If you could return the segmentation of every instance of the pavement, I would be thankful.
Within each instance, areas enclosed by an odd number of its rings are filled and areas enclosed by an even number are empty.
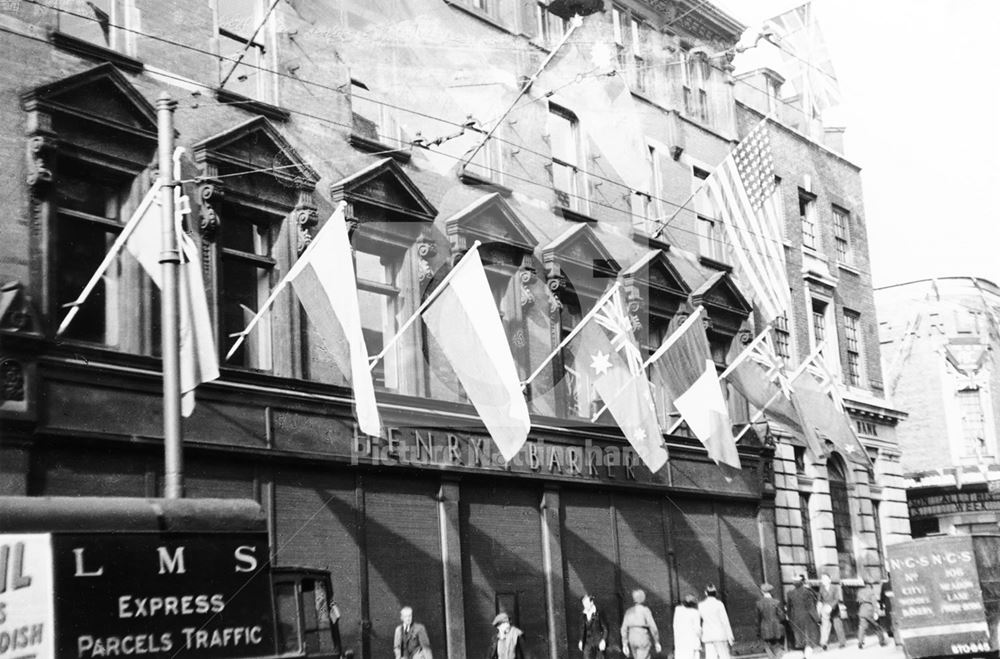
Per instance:
[[[873,635],[867,638],[864,649],[858,649],[856,640],[852,637],[844,649],[832,645],[825,651],[817,650],[812,653],[812,659],[904,659],[904,653],[902,647],[896,646],[890,638],[886,646],[879,646],[877,638]],[[784,654],[782,659],[802,659],[803,655],[802,651],[791,651]]]

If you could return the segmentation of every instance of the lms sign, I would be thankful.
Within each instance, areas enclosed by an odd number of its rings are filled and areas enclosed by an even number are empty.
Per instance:
[[[268,549],[266,534],[251,533],[69,533],[0,535],[0,575],[6,576],[0,592],[0,658],[30,654],[40,658],[49,657],[86,659],[116,656],[172,656],[226,658],[272,655],[275,651],[273,614],[267,561]]]

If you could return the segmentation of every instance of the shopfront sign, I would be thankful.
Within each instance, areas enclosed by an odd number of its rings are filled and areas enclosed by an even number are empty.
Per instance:
[[[0,571],[5,577],[5,587],[0,590],[0,658],[32,656],[42,659],[54,657],[83,659],[148,655],[214,658],[255,657],[275,654],[274,617],[271,601],[269,571],[261,569],[269,558],[266,533],[136,533],[90,532],[86,533],[0,534]]]
[[[925,493],[913,492],[907,493],[910,519],[921,518],[938,517],[964,513],[987,512],[1000,512],[1000,492],[978,488],[946,492],[939,490]]]

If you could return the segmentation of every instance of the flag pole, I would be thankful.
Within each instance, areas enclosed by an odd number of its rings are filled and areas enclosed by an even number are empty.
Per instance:
[[[142,200],[139,206],[133,213],[128,222],[116,238],[109,251],[76,300],[63,306],[71,309],[58,327],[56,334],[57,339],[66,330],[107,269],[121,250],[138,225],[141,219],[155,201],[160,188],[161,182],[157,180],[151,189]]]
[[[162,249],[160,259],[163,285],[161,301],[163,384],[164,472],[164,497],[168,499],[183,498],[183,475],[180,376],[180,344],[179,279],[180,254],[175,225],[174,206],[174,189],[178,184],[173,178],[173,114],[177,106],[168,93],[162,92],[157,99],[158,135]]]
[[[470,254],[477,251],[482,241],[476,240],[468,251],[464,254],[462,258],[441,281],[418,308],[397,331],[394,335],[378,354],[369,358],[369,369],[373,370],[375,366],[398,340],[406,329],[413,324],[423,311],[443,292],[450,281],[457,273],[463,265]]]
[[[704,312],[704,308],[699,305],[692,313],[650,356],[642,365],[643,372],[650,365],[662,356],[690,327],[700,316]],[[592,417],[591,421],[596,422],[601,415],[608,409],[608,404],[606,401],[602,408]],[[631,380],[615,395],[615,400],[622,393],[635,378],[639,377],[639,374],[635,374]]]
[[[573,329],[547,357],[542,362],[531,374],[527,379],[521,382],[522,389],[526,388],[533,380],[556,355],[581,331],[583,327],[604,305],[615,291],[619,289],[621,285],[617,279],[612,286],[606,291],[593,307],[577,324]]]
[[[237,340],[227,353],[224,360],[228,360],[242,344],[252,330],[275,301],[280,292],[285,288],[290,280],[295,277],[308,261],[308,257],[318,241],[313,239],[289,270],[273,288],[269,296],[244,329],[237,333],[229,336],[238,338]],[[331,216],[335,216],[347,203],[341,200]]]
[[[720,380],[732,373],[735,368],[745,360],[757,345],[767,338],[767,333],[770,329],[770,324],[767,324],[757,336],[750,343],[726,368],[719,376]]]

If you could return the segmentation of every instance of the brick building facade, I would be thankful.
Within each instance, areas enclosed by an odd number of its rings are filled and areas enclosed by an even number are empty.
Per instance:
[[[67,334],[54,338],[59,319],[153,181],[156,143],[154,100],[164,91],[178,101],[175,117],[185,191],[192,205],[186,226],[198,245],[220,354],[341,200],[348,204],[366,343],[377,353],[460,255],[477,239],[521,374],[528,374],[590,307],[611,278],[624,277],[641,344],[652,349],[699,304],[707,309],[713,356],[721,369],[753,335],[752,307],[731,269],[718,216],[693,192],[761,115],[738,91],[754,83],[734,78],[729,53],[744,26],[707,3],[608,3],[579,29],[593,47],[570,78],[541,77],[498,125],[496,120],[570,27],[549,3],[431,0],[388,3],[108,0],[55,7],[25,0],[0,6],[0,36],[15,54],[0,75],[3,172],[0,188],[10,211],[2,221],[4,401],[0,462],[3,494],[156,496],[162,484],[157,292],[136,263],[124,257],[108,273]],[[185,423],[186,495],[255,498],[267,512],[276,565],[304,564],[332,570],[346,645],[366,659],[388,649],[400,605],[412,605],[442,654],[455,659],[480,653],[497,610],[510,612],[534,654],[565,658],[576,645],[575,608],[583,592],[593,593],[612,620],[622,614],[632,587],[644,586],[669,648],[671,608],[683,595],[716,583],[729,608],[741,653],[757,648],[753,607],[759,581],[786,583],[801,569],[831,571],[844,583],[880,568],[879,528],[890,541],[899,532],[898,463],[892,428],[899,416],[881,398],[858,169],[842,157],[778,123],[771,126],[786,222],[786,252],[794,302],[787,324],[788,360],[803,359],[815,339],[812,311],[821,300],[842,361],[861,369],[850,391],[851,411],[876,462],[876,474],[846,468],[831,489],[829,463],[809,464],[801,440],[774,427],[775,447],[763,432],[749,434],[740,447],[743,472],[728,480],[683,427],[666,438],[672,461],[655,475],[629,457],[621,433],[606,417],[590,422],[596,399],[562,356],[533,383],[528,395],[534,429],[518,461],[507,469],[492,460],[490,441],[437,345],[415,326],[374,370],[385,436],[365,437],[354,428],[348,379],[292,295],[280,295],[273,314],[199,394],[196,411]],[[573,92],[595,80],[610,94],[625,79],[642,155],[623,170],[606,135],[626,132],[617,113],[597,123]],[[851,263],[834,264],[833,204],[849,213]],[[818,245],[803,249],[799,198],[816,204]],[[729,392],[733,422],[749,419],[746,402]],[[593,72],[599,54],[612,62],[616,77]],[[852,345],[845,334],[845,309],[856,314]],[[626,457],[593,465],[590,452]]]

